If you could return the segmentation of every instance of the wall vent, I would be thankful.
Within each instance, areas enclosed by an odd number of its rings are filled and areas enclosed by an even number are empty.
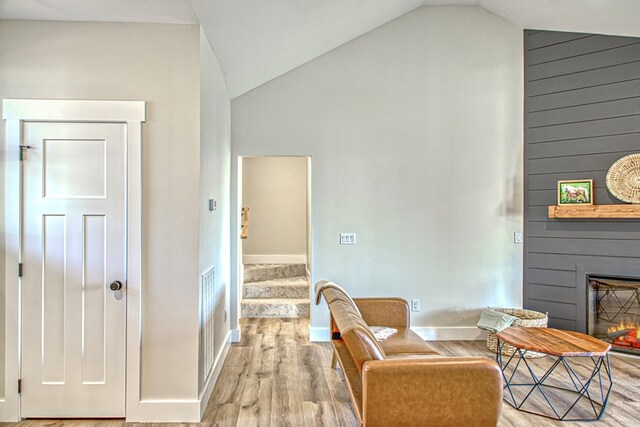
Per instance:
[[[201,278],[200,301],[200,343],[200,358],[203,364],[202,377],[203,384],[205,382],[213,367],[215,355],[214,342],[214,324],[215,302],[215,268],[211,267],[207,271],[203,273]]]

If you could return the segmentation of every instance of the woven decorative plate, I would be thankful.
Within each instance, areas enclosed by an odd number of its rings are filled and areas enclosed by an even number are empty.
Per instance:
[[[640,153],[636,153],[621,158],[614,163],[609,170],[606,177],[606,183],[609,190],[613,196],[620,200],[631,203],[640,203]]]

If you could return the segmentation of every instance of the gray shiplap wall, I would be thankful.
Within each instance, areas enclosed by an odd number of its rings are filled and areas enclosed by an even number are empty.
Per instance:
[[[525,35],[525,216],[524,307],[549,313],[550,326],[574,330],[580,328],[582,312],[578,313],[579,298],[587,298],[577,293],[579,276],[575,272],[583,269],[596,274],[598,269],[609,271],[617,269],[640,272],[640,220],[553,220],[547,218],[547,206],[556,204],[557,180],[590,178],[594,180],[594,200],[596,204],[622,203],[609,194],[605,180],[607,170],[620,157],[640,151],[640,39],[634,38],[572,33],[526,30]]]

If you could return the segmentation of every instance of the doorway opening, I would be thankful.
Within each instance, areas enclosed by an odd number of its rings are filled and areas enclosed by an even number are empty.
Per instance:
[[[307,156],[247,156],[239,158],[238,200],[241,207],[241,227],[238,246],[240,255],[239,264],[238,296],[240,303],[240,318],[308,318],[310,313],[311,241],[311,158]]]

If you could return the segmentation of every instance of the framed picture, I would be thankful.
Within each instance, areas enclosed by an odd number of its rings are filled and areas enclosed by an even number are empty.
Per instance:
[[[558,181],[558,205],[571,205],[576,204],[593,205],[593,180],[589,179],[583,180],[568,180]]]

